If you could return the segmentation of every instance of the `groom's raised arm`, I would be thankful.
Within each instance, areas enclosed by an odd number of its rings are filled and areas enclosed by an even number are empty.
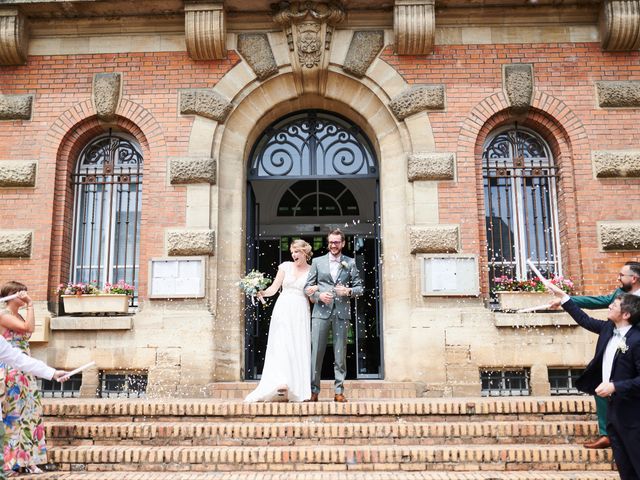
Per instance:
[[[306,291],[308,287],[317,286],[317,280],[318,274],[316,258],[312,262],[307,278],[304,289],[306,295],[307,293]],[[312,300],[313,298],[314,303],[318,301],[319,297],[319,290],[316,290],[312,295],[308,295]]]

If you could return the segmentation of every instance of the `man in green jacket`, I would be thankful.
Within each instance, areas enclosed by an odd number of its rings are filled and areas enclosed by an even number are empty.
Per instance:
[[[640,296],[640,262],[628,261],[621,269],[618,275],[618,280],[621,286],[609,295],[595,296],[572,296],[571,299],[580,307],[584,309],[605,309],[611,304],[620,293],[630,293]],[[598,449],[610,447],[610,443],[606,428],[607,420],[607,399],[595,395],[597,417],[600,437],[594,441],[585,443],[583,447]],[[560,308],[560,300],[552,300],[550,307],[556,309]]]

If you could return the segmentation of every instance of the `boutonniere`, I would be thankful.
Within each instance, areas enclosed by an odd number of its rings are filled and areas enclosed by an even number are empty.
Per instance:
[[[340,265],[342,268],[347,269],[349,265],[348,264],[346,261],[342,260],[340,263]]]
[[[629,348],[627,344],[626,345],[626,341],[625,337],[622,337],[618,345],[617,350],[624,354],[628,351]]]

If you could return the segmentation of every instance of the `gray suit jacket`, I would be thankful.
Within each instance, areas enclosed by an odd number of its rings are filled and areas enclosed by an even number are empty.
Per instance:
[[[351,258],[344,255],[341,256],[341,265],[338,271],[338,275],[335,283],[331,275],[329,263],[330,255],[326,254],[313,260],[306,282],[305,289],[310,286],[318,285],[319,289],[312,297],[315,302],[312,313],[312,317],[317,318],[329,318],[335,310],[335,314],[341,319],[350,319],[351,315],[351,306],[350,297],[340,297],[335,295],[333,303],[326,305],[319,300],[319,294],[323,292],[332,291],[336,285],[340,284],[344,286],[352,289],[352,297],[356,297],[362,295],[364,288],[355,261]],[[343,267],[342,262],[346,263]]]

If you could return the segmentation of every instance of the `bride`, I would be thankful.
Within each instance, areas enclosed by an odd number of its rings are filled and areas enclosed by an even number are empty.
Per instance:
[[[310,267],[308,263],[312,255],[311,247],[305,240],[297,239],[290,244],[292,261],[283,262],[278,268],[278,272],[271,286],[257,295],[265,298],[272,296],[282,287],[282,291],[274,306],[269,329],[265,360],[261,378],[257,388],[245,398],[244,402],[279,401],[304,401],[310,397],[310,308],[309,301],[303,290]]]

